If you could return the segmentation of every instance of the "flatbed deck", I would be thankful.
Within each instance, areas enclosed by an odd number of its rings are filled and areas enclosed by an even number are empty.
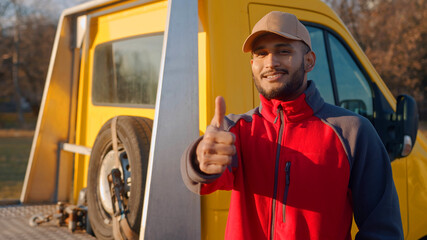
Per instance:
[[[47,215],[55,213],[56,209],[56,204],[30,205],[15,204],[13,205],[4,205],[0,206],[0,239],[12,239],[21,240],[30,239],[59,240],[57,239],[68,240],[80,239],[84,240],[89,239],[97,239],[84,231],[78,230],[73,233],[69,231],[66,226],[59,227],[52,222],[43,223],[32,228],[29,224],[29,220],[33,215],[38,214]]]

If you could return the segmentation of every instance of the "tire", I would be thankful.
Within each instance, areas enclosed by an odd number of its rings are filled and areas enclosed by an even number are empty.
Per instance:
[[[126,215],[130,228],[135,232],[139,234],[141,221],[142,210],[144,199],[144,193],[148,162],[152,127],[152,120],[144,118],[127,116],[120,116],[117,120],[116,128],[118,139],[118,150],[122,165],[119,169],[122,173],[122,179],[125,178],[126,196],[123,204],[127,213]],[[114,162],[113,153],[111,125],[111,119],[103,125],[96,138],[92,151],[89,164],[87,186],[88,213],[91,226],[95,235],[99,239],[113,239],[111,193],[108,186],[108,182],[106,177],[113,167],[111,162]]]

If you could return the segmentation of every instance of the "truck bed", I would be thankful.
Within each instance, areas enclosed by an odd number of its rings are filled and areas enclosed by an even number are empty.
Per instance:
[[[6,205],[0,206],[0,239],[15,239],[19,240],[30,239],[43,239],[47,240],[68,239],[97,239],[84,231],[78,230],[73,233],[70,232],[66,226],[59,227],[52,222],[43,223],[35,227],[31,227],[29,224],[29,220],[33,215],[38,214],[47,215],[55,213],[56,209],[56,204],[32,205],[24,205],[21,204],[17,205]]]

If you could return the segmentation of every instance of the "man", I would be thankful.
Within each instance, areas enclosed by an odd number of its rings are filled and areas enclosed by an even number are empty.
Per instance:
[[[232,190],[230,206],[225,239],[351,239],[352,212],[359,229],[356,239],[403,239],[398,199],[393,180],[388,155],[378,135],[368,120],[347,110],[324,103],[313,81],[307,81],[307,73],[313,69],[316,59],[307,30],[293,14],[274,11],[263,17],[254,27],[252,33],[243,44],[243,51],[252,53],[251,65],[255,85],[260,93],[261,106],[243,115],[231,115],[224,117],[225,103],[222,97],[217,97],[215,115],[205,134],[187,149],[182,158],[182,171],[183,179],[189,189],[198,194],[208,194],[217,190]]]

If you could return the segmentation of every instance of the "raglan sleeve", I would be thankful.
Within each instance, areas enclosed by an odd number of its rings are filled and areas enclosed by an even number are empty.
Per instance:
[[[231,190],[233,187],[234,177],[234,173],[237,168],[240,156],[238,127],[234,127],[230,128],[226,126],[225,129],[235,134],[236,138],[235,144],[237,153],[232,157],[232,162],[222,174],[214,174],[210,175],[202,172],[196,162],[197,157],[196,152],[197,147],[200,142],[203,138],[203,136],[200,137],[188,146],[184,152],[181,158],[181,173],[183,181],[188,189],[193,192],[200,195],[208,194],[213,192],[217,190]]]
[[[366,119],[362,119],[356,135],[354,154],[354,159],[350,177],[350,185],[353,201],[354,218],[359,230],[356,236],[356,240],[369,239],[403,239],[403,234],[398,197],[396,189],[394,184],[389,156],[381,140],[370,122]]]

